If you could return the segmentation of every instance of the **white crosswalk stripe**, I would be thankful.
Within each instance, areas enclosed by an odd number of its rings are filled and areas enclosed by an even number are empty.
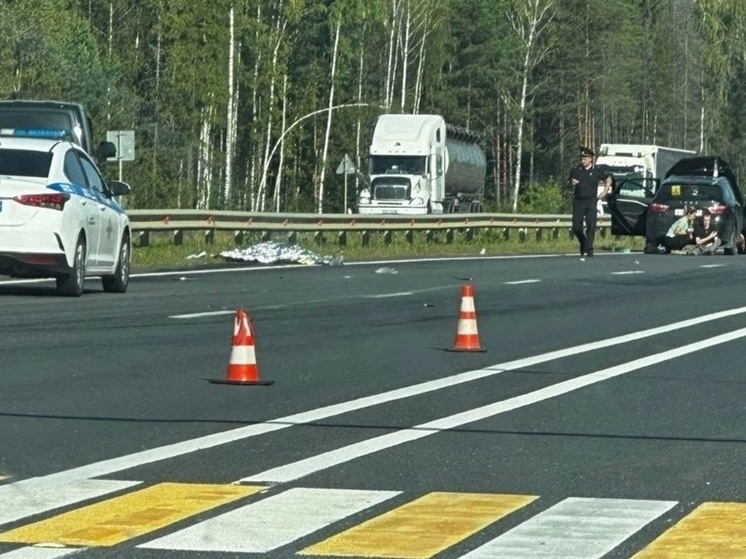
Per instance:
[[[323,528],[332,523],[396,496],[399,492],[298,488],[292,489],[203,522],[170,535],[139,546],[145,548],[210,552],[267,553]]]
[[[677,502],[613,499],[568,498],[464,556],[464,559],[597,559],[605,555],[647,524],[675,506]]]
[[[79,549],[59,548],[27,547],[18,549],[5,553],[0,553],[0,559],[59,559],[79,552]]]
[[[17,521],[34,515],[39,514],[132,487],[141,482],[98,480],[77,480],[63,483],[47,482],[35,478],[0,487],[0,525]]]

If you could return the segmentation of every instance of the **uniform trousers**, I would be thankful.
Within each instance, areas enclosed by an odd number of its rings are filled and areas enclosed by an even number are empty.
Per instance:
[[[595,234],[597,218],[597,198],[573,198],[572,215],[572,230],[579,242],[580,254],[592,253],[594,245]]]

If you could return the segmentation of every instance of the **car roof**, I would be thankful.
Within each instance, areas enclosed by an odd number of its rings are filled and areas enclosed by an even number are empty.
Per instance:
[[[58,139],[30,138],[4,136],[0,135],[0,149],[16,149],[34,151],[51,151],[56,145],[61,143],[73,145],[70,142]]]
[[[73,108],[77,110],[82,110],[83,106],[81,103],[52,100],[0,100],[0,107],[23,108],[48,109],[66,109]]]

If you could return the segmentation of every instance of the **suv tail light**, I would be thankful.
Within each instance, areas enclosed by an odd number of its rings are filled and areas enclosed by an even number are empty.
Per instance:
[[[662,213],[666,212],[669,208],[669,205],[664,204],[657,202],[653,202],[649,207],[649,211],[655,213]]]
[[[724,215],[726,214],[728,210],[728,206],[727,206],[723,204],[716,204],[708,208],[710,212],[713,216],[718,215]]]
[[[13,198],[19,204],[58,210],[63,210],[65,203],[70,199],[70,195],[65,193],[50,193],[48,194],[40,194],[20,195]]]

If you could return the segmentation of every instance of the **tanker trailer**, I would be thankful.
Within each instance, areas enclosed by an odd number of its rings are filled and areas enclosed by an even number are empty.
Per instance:
[[[486,161],[484,153],[477,143],[477,136],[463,129],[448,125],[441,115],[421,115],[388,114],[378,117],[370,148],[369,184],[359,193],[357,208],[360,214],[383,214],[416,215],[432,213],[471,212],[482,212],[481,195],[483,191],[486,171]]]

